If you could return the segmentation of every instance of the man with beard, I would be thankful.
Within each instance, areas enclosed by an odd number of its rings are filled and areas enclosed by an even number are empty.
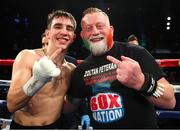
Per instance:
[[[113,41],[113,36],[114,28],[110,24],[109,18],[105,12],[97,8],[88,8],[83,13],[81,24],[82,31],[81,32],[81,36],[86,46],[92,53],[79,65],[78,65],[73,74],[72,79],[68,93],[69,98],[83,99],[88,98],[88,109],[91,120],[91,124],[94,129],[124,129],[128,128],[135,129],[135,128],[150,129],[158,128],[156,114],[154,106],[167,109],[171,109],[174,108],[176,102],[173,89],[169,83],[165,78],[165,75],[159,67],[154,58],[142,47]]]

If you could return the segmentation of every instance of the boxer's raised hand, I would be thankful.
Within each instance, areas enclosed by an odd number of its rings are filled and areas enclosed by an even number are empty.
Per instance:
[[[117,71],[116,69],[117,74],[116,76],[117,80],[121,82],[124,85],[128,87],[133,88],[137,90],[141,90],[140,89],[142,86],[144,82],[144,74],[143,74],[139,64],[138,62],[128,57],[122,56],[121,55],[121,60],[119,60],[111,56],[107,56],[107,59],[113,63],[117,65]]]
[[[56,77],[61,73],[60,69],[56,67],[56,66],[53,62],[53,60],[57,58],[58,56],[63,50],[62,48],[58,48],[51,56],[45,56],[41,58],[37,61],[35,61],[35,62],[32,69],[32,76],[23,87],[23,91],[24,91],[26,95],[31,96],[33,96],[39,89],[43,87],[43,85],[47,83],[52,77]]]

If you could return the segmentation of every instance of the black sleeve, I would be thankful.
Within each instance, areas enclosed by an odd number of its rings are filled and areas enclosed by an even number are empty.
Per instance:
[[[72,63],[77,66],[78,65],[77,60],[73,57],[66,55],[65,56],[65,60],[71,63]]]
[[[84,94],[84,85],[85,87],[83,77],[83,73],[78,66],[77,66],[72,76],[71,80],[70,85],[67,92],[68,97],[73,98],[81,98],[85,97]]]
[[[82,99],[81,98],[81,103],[79,105],[79,111],[81,116],[89,114],[88,113],[88,104],[86,100],[86,98]]]
[[[144,73],[148,73],[152,75],[155,80],[159,80],[160,78],[165,76],[165,74],[162,70],[158,64],[155,60],[153,56],[145,49],[144,48],[140,48],[140,53],[139,51],[136,55],[138,56],[138,61],[140,65],[142,70]]]

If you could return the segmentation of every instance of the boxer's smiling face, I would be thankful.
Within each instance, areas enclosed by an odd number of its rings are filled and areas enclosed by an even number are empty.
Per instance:
[[[48,31],[48,34],[49,42],[52,42],[53,43],[58,47],[64,46],[66,48],[74,41],[75,37],[74,29],[75,31],[73,24],[70,19],[63,17],[55,17],[52,21],[50,28]]]

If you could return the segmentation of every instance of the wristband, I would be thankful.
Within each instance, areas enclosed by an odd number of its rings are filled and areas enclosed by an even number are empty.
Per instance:
[[[152,94],[156,91],[157,85],[157,81],[155,81],[153,77],[150,75],[146,73],[144,73],[145,79],[144,83],[141,89],[140,88],[140,92],[144,95],[147,96],[154,95]]]
[[[24,92],[27,96],[32,96],[38,91],[42,88],[43,85],[45,85],[45,82],[43,82],[34,78],[35,77],[31,77],[27,82],[22,88]]]

